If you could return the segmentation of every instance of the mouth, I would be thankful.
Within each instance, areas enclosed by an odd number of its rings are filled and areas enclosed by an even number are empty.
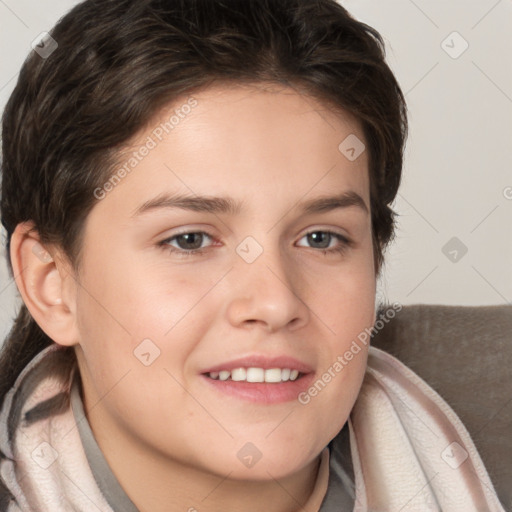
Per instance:
[[[304,373],[295,368],[281,368],[241,367],[230,370],[219,370],[206,372],[201,374],[208,387],[224,397],[229,396],[247,402],[269,405],[298,400],[298,396],[310,386],[315,376],[314,372]]]

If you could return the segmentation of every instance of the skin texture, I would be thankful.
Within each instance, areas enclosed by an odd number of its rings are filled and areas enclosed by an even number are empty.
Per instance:
[[[370,209],[367,151],[351,162],[337,148],[350,133],[365,141],[359,124],[351,115],[335,115],[325,106],[289,87],[215,86],[193,95],[198,104],[159,142],[152,133],[185,101],[166,107],[119,158],[120,166],[151,136],[158,142],[129,174],[99,200],[86,220],[80,273],[75,274],[58,247],[45,247],[51,257],[44,261],[33,252],[38,234],[28,232],[29,223],[20,224],[13,237],[11,255],[17,276],[18,287],[35,320],[56,343],[75,346],[83,383],[85,412],[98,443],[123,488],[141,511],[196,510],[297,511],[311,494],[317,474],[320,452],[345,424],[358,393],[366,366],[367,352],[364,348],[306,406],[295,400],[265,406],[222,394],[205,383],[200,373],[216,364],[251,354],[288,355],[309,364],[319,378],[348,348],[359,333],[375,323],[375,278],[370,214],[355,206],[304,215],[297,206],[303,201],[351,190],[359,194]],[[239,214],[197,212],[159,207],[132,218],[137,207],[165,192],[225,196],[244,202]],[[235,249],[250,235],[264,251],[250,264]],[[248,469],[236,455],[248,441],[257,447],[263,457]],[[344,243],[334,237],[310,238],[306,233],[333,231],[351,240],[342,253],[323,254],[322,249],[339,247]],[[144,339],[150,339],[150,351],[160,354],[148,367],[133,353]],[[176,234],[202,231],[210,236],[176,239],[157,245]],[[183,256],[177,252],[201,246],[203,254]]]

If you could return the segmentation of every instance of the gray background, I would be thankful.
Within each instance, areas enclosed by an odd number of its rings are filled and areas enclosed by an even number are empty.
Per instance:
[[[376,28],[385,39],[388,51],[388,61],[406,94],[409,109],[410,133],[406,153],[402,186],[394,205],[400,216],[396,241],[388,251],[383,280],[379,284],[379,295],[392,302],[473,305],[505,304],[512,302],[512,0],[342,0],[342,4],[358,19]],[[0,0],[0,111],[13,90],[21,64],[31,48],[30,44],[41,32],[49,30],[60,17],[78,2],[63,0]],[[16,287],[7,272],[3,251],[0,264],[0,340],[4,338],[13,321],[18,301]]]

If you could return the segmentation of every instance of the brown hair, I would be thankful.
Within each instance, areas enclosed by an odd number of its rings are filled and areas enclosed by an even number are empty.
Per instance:
[[[403,153],[407,132],[406,104],[401,90],[385,59],[384,43],[378,31],[355,19],[334,0],[87,0],[77,5],[57,23],[50,34],[59,46],[44,58],[34,51],[27,57],[3,115],[2,126],[3,149],[1,215],[7,234],[7,254],[11,235],[19,222],[32,220],[43,244],[56,244],[65,251],[76,270],[79,264],[83,222],[97,200],[93,191],[110,177],[120,150],[163,107],[179,97],[218,82],[273,83],[293,86],[335,108],[344,109],[358,118],[363,129],[369,160],[372,231],[376,272],[380,273],[384,249],[394,236],[394,213],[390,206],[397,192],[401,177]],[[0,404],[22,369],[39,352],[52,343],[23,305],[0,354]]]

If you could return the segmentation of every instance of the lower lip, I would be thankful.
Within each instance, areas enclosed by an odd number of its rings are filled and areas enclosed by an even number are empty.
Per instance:
[[[251,383],[244,381],[237,381],[227,380],[223,381],[209,378],[205,375],[200,376],[206,380],[208,384],[218,391],[225,394],[236,397],[249,402],[265,404],[271,404],[280,403],[298,400],[298,395],[306,390],[311,384],[314,378],[314,373],[308,373],[294,381],[289,381],[277,383]]]

